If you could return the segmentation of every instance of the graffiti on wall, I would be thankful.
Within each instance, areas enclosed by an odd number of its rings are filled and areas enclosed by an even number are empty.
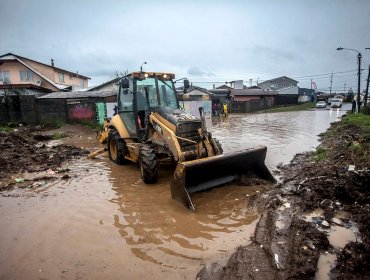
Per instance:
[[[87,104],[77,104],[72,106],[69,110],[69,115],[71,119],[81,120],[85,120],[92,119],[94,116],[94,110]]]

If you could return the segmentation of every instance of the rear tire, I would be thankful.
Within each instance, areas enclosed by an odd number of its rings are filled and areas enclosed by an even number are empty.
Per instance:
[[[154,149],[151,145],[143,144],[142,144],[140,148],[139,155],[139,164],[141,176],[142,180],[147,184],[153,184],[157,182],[158,180],[158,175],[157,156]]]
[[[126,158],[125,160],[125,156],[127,152],[127,150],[125,142],[120,136],[116,130],[113,129],[109,131],[107,145],[108,143],[108,152],[110,160],[118,164],[124,165],[130,162]]]

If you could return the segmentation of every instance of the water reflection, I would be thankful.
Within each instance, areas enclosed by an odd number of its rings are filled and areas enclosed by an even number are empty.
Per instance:
[[[322,133],[329,127],[331,122],[335,122],[349,109],[349,105],[345,104],[342,109],[318,110],[310,110],[293,112],[250,114],[230,114],[226,121],[222,118],[213,118],[213,134],[223,144],[224,152],[227,153],[261,145],[268,146],[266,164],[269,168],[273,169],[281,162],[285,164],[289,162],[297,152],[298,153],[309,151],[318,145],[318,134]]]
[[[177,267],[182,264],[179,260],[199,260],[215,256],[218,252],[231,251],[235,246],[235,241],[246,239],[253,233],[254,225],[249,225],[259,217],[253,209],[249,209],[245,207],[249,195],[254,193],[260,188],[251,188],[233,185],[228,186],[201,193],[194,197],[194,201],[198,206],[195,214],[176,202],[171,198],[169,186],[172,175],[174,169],[162,170],[160,182],[155,185],[146,185],[142,183],[137,168],[130,166],[119,166],[112,164],[110,180],[116,196],[110,201],[118,205],[118,213],[114,215],[114,225],[130,247],[132,254],[141,259],[170,267]]]

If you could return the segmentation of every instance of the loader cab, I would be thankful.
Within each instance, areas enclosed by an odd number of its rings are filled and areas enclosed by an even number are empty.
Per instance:
[[[118,101],[118,112],[132,138],[136,138],[140,141],[144,141],[148,138],[149,128],[149,116],[151,112],[156,112],[159,106],[169,107],[175,109],[179,108],[179,104],[173,82],[174,74],[164,73],[151,73],[135,72],[122,78],[120,82]]]

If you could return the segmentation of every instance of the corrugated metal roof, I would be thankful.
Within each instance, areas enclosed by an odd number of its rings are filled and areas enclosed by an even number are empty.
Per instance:
[[[119,77],[112,79],[106,82],[99,85],[93,87],[89,89],[89,91],[93,91],[98,90],[98,89],[108,85],[110,84],[114,85],[123,77]]]
[[[116,91],[76,91],[74,92],[55,92],[51,93],[38,97],[38,99],[71,99],[99,97],[106,97],[118,95]]]

